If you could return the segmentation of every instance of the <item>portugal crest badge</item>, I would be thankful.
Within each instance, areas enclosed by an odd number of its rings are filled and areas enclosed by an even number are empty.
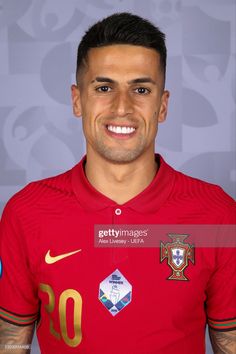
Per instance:
[[[185,268],[187,267],[190,260],[193,264],[195,263],[194,250],[194,246],[184,242],[184,240],[190,235],[184,234],[167,234],[173,241],[165,244],[161,242],[160,247],[161,245],[160,252],[160,260],[162,263],[164,259],[167,258],[167,262],[172,270],[172,274],[166,279],[173,280],[185,280],[185,281],[189,280],[184,273]]]

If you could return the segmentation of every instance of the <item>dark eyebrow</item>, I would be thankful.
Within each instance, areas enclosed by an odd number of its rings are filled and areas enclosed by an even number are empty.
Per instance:
[[[152,79],[149,77],[143,77],[139,78],[128,81],[128,84],[132,84],[147,83],[151,83],[155,85],[156,85],[156,82]],[[90,82],[92,83],[96,82],[107,83],[116,83],[116,81],[110,78],[106,77],[96,77],[95,79]]]
[[[156,85],[156,82],[152,79],[149,77],[142,77],[144,78],[139,78],[128,81],[129,84],[145,83],[151,83],[155,85]]]
[[[111,83],[115,83],[115,81],[107,77],[96,77],[95,79],[90,82],[92,83],[96,82],[95,81],[103,83],[108,83],[106,82]]]

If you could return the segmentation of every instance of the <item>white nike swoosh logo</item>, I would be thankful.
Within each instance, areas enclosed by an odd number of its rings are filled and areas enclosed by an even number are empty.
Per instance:
[[[45,256],[45,262],[48,264],[52,264],[63,259],[67,257],[75,254],[81,251],[81,249],[77,250],[67,253],[55,256],[51,256],[50,254],[50,250],[49,249]]]

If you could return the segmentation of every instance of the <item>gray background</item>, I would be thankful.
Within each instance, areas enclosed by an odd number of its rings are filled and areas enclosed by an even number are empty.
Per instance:
[[[129,11],[146,17],[159,26],[167,35],[168,56],[167,87],[171,93],[170,105],[168,119],[159,129],[156,148],[172,166],[186,173],[220,185],[232,196],[236,197],[235,122],[236,86],[235,82],[236,52],[236,20],[236,0],[83,0],[0,0],[0,191],[0,212],[8,198],[30,181],[53,175],[70,168],[79,161],[85,150],[80,120],[73,118],[71,106],[70,85],[74,82],[76,59],[76,48],[83,32],[90,24],[114,12]],[[36,346],[32,353],[37,353]]]

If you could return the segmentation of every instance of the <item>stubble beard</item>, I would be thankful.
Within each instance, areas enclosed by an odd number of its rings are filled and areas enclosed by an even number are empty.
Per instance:
[[[119,146],[115,147],[110,147],[105,144],[102,139],[97,139],[95,148],[99,155],[108,161],[115,164],[126,164],[132,162],[142,155],[142,154],[145,150],[145,140],[140,136],[135,147],[132,149],[127,149],[122,146],[122,140],[120,143],[120,148]]]

